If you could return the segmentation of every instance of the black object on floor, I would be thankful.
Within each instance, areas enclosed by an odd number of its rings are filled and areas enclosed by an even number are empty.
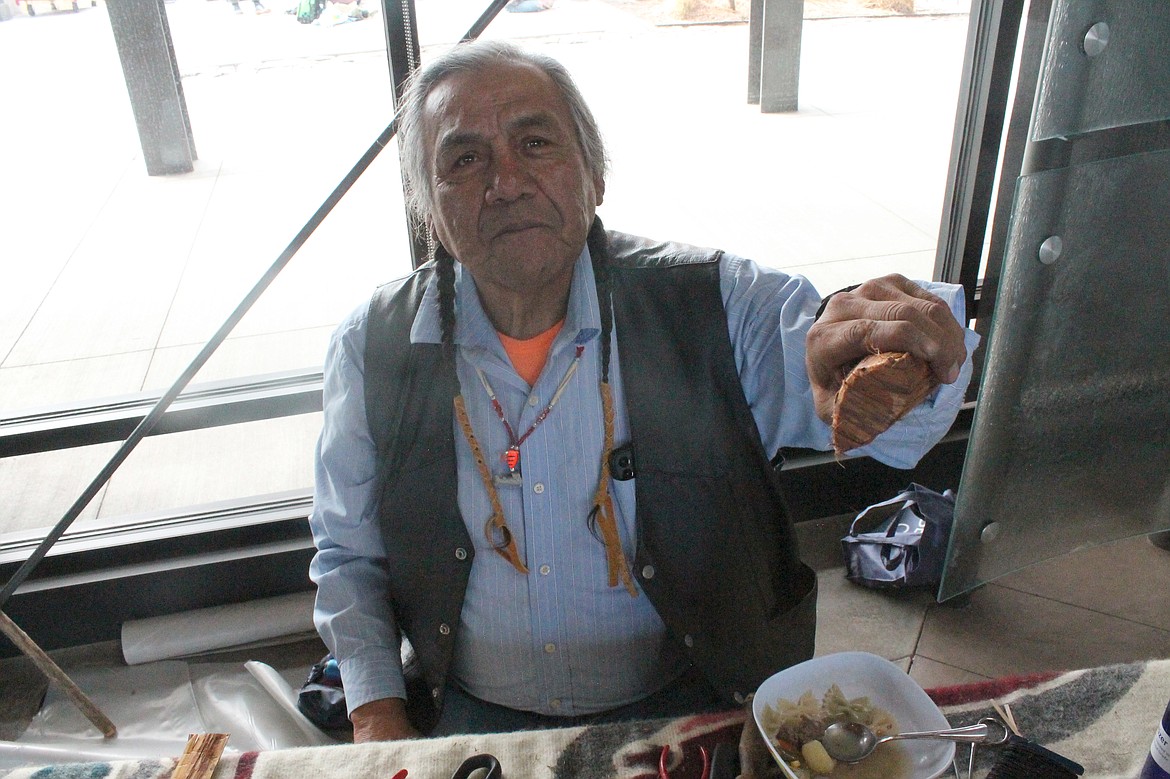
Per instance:
[[[1013,736],[1001,752],[987,779],[1071,779],[1083,775],[1085,769],[1081,765],[1045,748],[1025,739]]]

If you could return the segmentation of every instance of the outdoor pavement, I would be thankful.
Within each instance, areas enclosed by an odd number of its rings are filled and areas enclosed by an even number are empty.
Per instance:
[[[166,5],[199,158],[192,174],[147,176],[105,8],[101,0],[76,12],[22,14],[0,24],[0,389],[0,414],[8,418],[39,407],[168,387],[392,119],[392,106],[380,18],[338,25],[300,25],[273,0],[270,14],[233,14],[226,0],[178,0]],[[627,9],[639,0],[558,0],[550,12],[501,16],[487,34],[518,39],[565,61],[592,105],[610,146],[613,168],[600,214],[611,228],[718,247],[809,277],[825,292],[889,271],[926,279],[932,275],[968,23],[964,14],[807,20],[804,26],[799,111],[765,116],[746,102],[747,25],[659,27]],[[925,598],[892,598],[851,585],[841,576],[838,524],[802,523],[805,549],[822,573],[817,652],[858,648],[900,661],[925,687],[1058,668],[1079,668],[1164,654],[1170,621],[1144,593],[1164,591],[1170,575],[1165,555],[1140,538],[1124,542],[1128,566],[1103,582],[1096,572],[1111,567],[1113,549],[1090,550],[985,587],[963,608],[940,608]],[[201,372],[197,382],[320,366],[330,330],[377,285],[409,270],[396,149],[391,145],[367,171]],[[311,415],[151,438],[143,442],[86,511],[77,529],[166,509],[307,487],[320,415]],[[55,522],[117,448],[115,444],[0,460],[0,547]],[[470,0],[417,0],[424,57],[448,47],[481,12]]]

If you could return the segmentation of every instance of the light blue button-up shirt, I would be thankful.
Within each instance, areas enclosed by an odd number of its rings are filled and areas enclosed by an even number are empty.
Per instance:
[[[599,476],[604,434],[600,393],[599,314],[591,262],[586,248],[576,264],[566,317],[540,376],[532,388],[517,375],[480,303],[473,279],[456,263],[457,371],[472,429],[494,472],[503,473],[502,454],[511,441],[475,371],[485,373],[516,435],[523,435],[550,400],[574,359],[576,344],[585,343],[580,365],[550,415],[522,445],[522,485],[497,487],[506,520],[530,573],[524,576],[493,550],[483,529],[492,507],[462,431],[455,424],[459,506],[476,551],[459,626],[451,678],[475,697],[513,708],[555,715],[590,714],[637,700],[671,682],[687,663],[666,641],[665,627],[646,596],[608,585],[605,548],[586,522]],[[326,644],[339,661],[349,709],[386,697],[405,697],[397,629],[386,596],[383,541],[378,527],[375,451],[364,408],[364,358],[368,306],[361,306],[335,331],[325,360],[324,423],[316,454],[314,508],[310,521],[318,549],[310,574],[319,587],[314,618]],[[830,449],[830,428],[816,416],[805,364],[805,337],[821,298],[810,282],[725,254],[720,265],[721,289],[738,371],[768,454],[783,446]],[[911,467],[947,432],[963,400],[978,335],[967,331],[968,357],[957,383],[945,387],[861,452],[900,469]],[[610,483],[623,549],[630,560],[635,552],[634,480]],[[411,331],[412,343],[440,342],[438,287],[431,281]],[[616,341],[610,368],[616,447],[630,440]],[[963,290],[955,285],[923,284],[947,301],[959,322],[965,322]],[[702,424],[702,420],[679,419],[679,424]]]

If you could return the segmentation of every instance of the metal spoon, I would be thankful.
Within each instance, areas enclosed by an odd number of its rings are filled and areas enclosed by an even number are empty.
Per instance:
[[[976,724],[958,728],[929,731],[911,732],[890,735],[879,738],[865,725],[855,722],[836,722],[827,727],[820,740],[830,757],[845,763],[856,763],[868,757],[879,745],[888,741],[910,739],[942,739],[961,743],[1000,744],[1006,743],[1010,734],[1007,727],[994,718],[984,718]]]

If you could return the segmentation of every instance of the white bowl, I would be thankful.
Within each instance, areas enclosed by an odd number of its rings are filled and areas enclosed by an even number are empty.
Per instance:
[[[867,696],[873,704],[889,712],[896,721],[900,732],[919,731],[949,728],[949,723],[937,706],[914,680],[900,668],[884,658],[866,652],[841,652],[812,659],[780,671],[764,681],[755,694],[752,707],[756,725],[769,749],[789,779],[797,779],[779,755],[762,723],[765,705],[775,706],[779,698],[795,701],[808,690],[819,697],[835,682],[847,698]],[[937,740],[906,740],[898,742],[909,756],[911,769],[909,779],[935,779],[951,769],[955,746],[953,742]]]

